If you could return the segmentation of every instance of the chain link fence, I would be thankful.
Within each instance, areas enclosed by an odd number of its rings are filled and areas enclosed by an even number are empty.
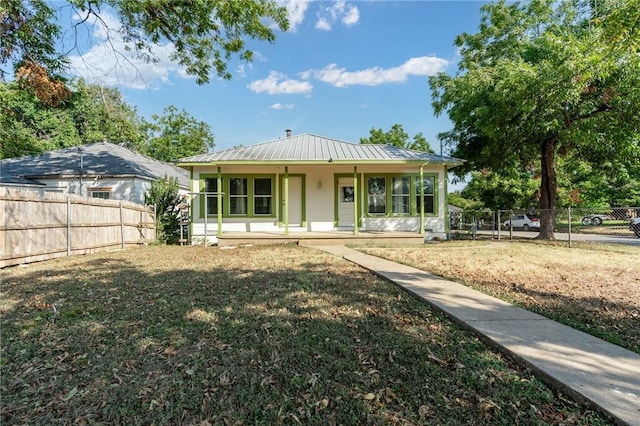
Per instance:
[[[640,248],[640,207],[625,207],[623,208],[573,208],[542,211],[538,210],[466,210],[451,212],[449,218],[450,239],[476,239],[519,240],[533,239],[539,236],[541,220],[550,220],[553,227],[553,238],[559,242],[565,242],[569,246],[591,244],[612,244]]]

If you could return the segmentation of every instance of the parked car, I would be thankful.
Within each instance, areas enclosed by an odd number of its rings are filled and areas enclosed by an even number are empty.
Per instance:
[[[630,230],[634,232],[637,237],[640,238],[640,217],[632,219],[631,218],[630,225]]]
[[[526,214],[522,214],[518,215],[513,215],[510,220],[507,220],[502,224],[504,229],[509,230],[510,228],[517,229],[521,229],[525,231],[529,231],[531,229],[539,229],[540,225],[539,218],[535,216]]]
[[[586,215],[582,217],[581,221],[582,225],[592,225],[597,226],[601,225],[604,221],[609,219],[609,215],[605,214],[589,214],[591,215]]]

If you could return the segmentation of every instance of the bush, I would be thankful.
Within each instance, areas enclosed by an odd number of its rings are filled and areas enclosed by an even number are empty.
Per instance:
[[[179,238],[180,227],[179,218],[179,207],[180,203],[179,188],[177,179],[165,177],[152,182],[150,189],[145,195],[145,203],[148,205],[156,205],[156,217],[157,237],[159,242],[168,243],[175,243]]]

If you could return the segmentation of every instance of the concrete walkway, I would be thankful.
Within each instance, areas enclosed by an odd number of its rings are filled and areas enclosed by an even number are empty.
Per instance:
[[[342,257],[371,271],[395,283],[451,317],[455,321],[475,331],[485,342],[525,363],[543,379],[577,399],[597,406],[620,424],[640,425],[640,355],[592,336],[456,283],[407,266],[362,253],[344,246],[315,246],[314,248]]]

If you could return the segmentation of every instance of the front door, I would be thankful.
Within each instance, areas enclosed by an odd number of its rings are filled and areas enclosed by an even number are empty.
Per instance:
[[[355,223],[354,218],[354,187],[353,178],[341,177],[338,182],[338,228],[353,228]]]

